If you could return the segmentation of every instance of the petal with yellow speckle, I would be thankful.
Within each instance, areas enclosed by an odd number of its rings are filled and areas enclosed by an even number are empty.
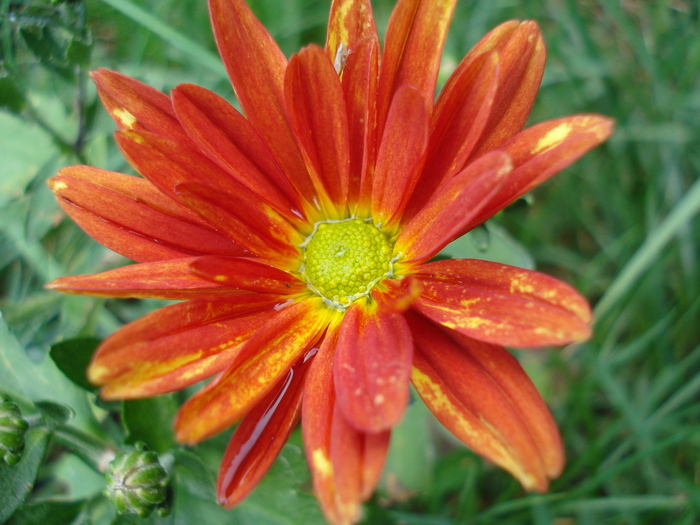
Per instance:
[[[591,320],[590,308],[584,298],[570,286],[544,274],[519,268],[486,261],[467,259],[440,261],[423,265],[416,276],[422,287],[422,293],[414,303],[414,308],[434,321],[478,340],[500,345],[516,347],[529,347],[566,344],[586,340],[591,334],[590,324]]]

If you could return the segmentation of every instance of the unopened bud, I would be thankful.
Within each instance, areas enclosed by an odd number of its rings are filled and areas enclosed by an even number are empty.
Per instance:
[[[17,464],[21,458],[25,443],[24,436],[29,426],[27,422],[22,416],[20,409],[16,403],[14,403],[11,397],[4,394],[0,396],[0,457],[10,466]]]
[[[158,509],[158,514],[162,516],[167,515],[170,509],[170,482],[168,474],[159,462],[157,454],[148,450],[142,443],[137,443],[135,448],[119,452],[111,463],[106,474],[107,485],[106,495],[115,505],[120,514],[134,513],[144,518],[150,515],[154,509]]]

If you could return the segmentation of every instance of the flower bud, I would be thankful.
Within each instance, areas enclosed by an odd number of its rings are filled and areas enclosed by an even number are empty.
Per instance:
[[[26,420],[23,419],[21,412],[17,404],[13,402],[12,398],[4,394],[0,396],[0,457],[10,466],[17,464],[20,460],[25,443],[24,436],[29,426]]]
[[[153,510],[157,508],[160,516],[166,516],[170,509],[170,496],[171,490],[169,477],[164,468],[160,465],[157,454],[148,450],[144,444],[136,443],[135,448],[119,452],[111,463],[106,474],[107,486],[105,492],[107,496],[114,504],[120,514],[134,513],[144,518],[150,515]]]

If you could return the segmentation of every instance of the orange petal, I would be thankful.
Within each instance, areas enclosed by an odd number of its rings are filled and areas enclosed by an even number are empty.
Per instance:
[[[317,189],[325,193],[338,210],[343,212],[347,199],[349,175],[349,143],[347,113],[342,88],[337,74],[328,57],[320,47],[311,44],[290,60],[285,79],[285,92],[290,120],[298,138],[301,149]]]
[[[307,286],[291,274],[252,259],[210,256],[190,260],[190,268],[195,275],[213,283],[217,283],[226,287],[246,290],[263,293],[278,293],[282,295],[287,295],[299,292]]]
[[[372,183],[372,214],[375,220],[379,219],[386,224],[400,213],[414,188],[424,164],[428,137],[428,119],[425,109],[425,101],[414,87],[402,86],[396,93],[388,115],[377,158],[376,169]]]
[[[512,167],[510,158],[498,150],[470,165],[441,188],[407,225],[400,233],[395,245],[395,250],[403,254],[403,260],[410,263],[416,261],[421,262],[427,260],[436,254],[446,245],[460,235],[465,225],[472,222],[493,195],[499,191]]]
[[[503,348],[462,338],[461,343],[451,338],[443,331],[418,316],[412,315],[410,321],[417,347],[412,376],[413,383],[422,399],[443,425],[477,453],[492,461],[515,476],[527,490],[547,491],[551,467],[545,465],[544,454],[557,465],[557,474],[563,462],[560,437],[546,407],[517,363]],[[486,367],[480,362],[483,358],[492,360],[492,365]],[[503,372],[494,374],[490,371],[503,367]],[[547,434],[543,443],[536,442],[543,434]],[[544,446],[553,446],[554,450],[544,451]],[[503,380],[506,374],[513,376],[510,380]],[[542,423],[543,429],[532,430]],[[473,347],[477,356],[472,355]]]
[[[413,347],[409,328],[401,313],[386,312],[379,308],[368,311],[362,306],[355,304],[347,310],[340,328],[334,363],[334,379],[338,404],[349,423],[359,430],[374,433],[389,429],[400,421],[410,396],[408,388]]]
[[[266,143],[301,195],[313,195],[314,191],[288,121],[284,93],[284,76],[288,61],[270,35],[243,0],[208,0],[214,34],[219,51],[239,101],[247,118]]]
[[[101,101],[114,120],[120,130],[148,131],[171,139],[187,141],[187,136],[182,129],[174,113],[171,100],[168,96],[153,88],[127,76],[105,69],[101,68],[91,73],[92,78],[96,84]]]
[[[286,176],[259,135],[242,115],[224,99],[208,90],[191,84],[181,84],[172,93],[174,108],[182,125],[197,147],[211,159],[234,176],[247,187],[265,199],[283,213],[290,214],[295,208],[298,215],[303,208],[299,195]]]
[[[302,407],[302,427],[307,459],[312,472],[315,492],[325,516],[330,523],[339,525],[357,522],[360,515],[360,503],[369,497],[373,491],[383,467],[389,441],[390,431],[365,435],[347,422],[336,402],[333,379],[335,335],[330,334],[324,341],[308,372]]]
[[[196,443],[219,432],[237,421],[251,409],[262,397],[266,395],[304,352],[310,349],[323,334],[334,313],[324,308],[320,299],[308,299],[281,307],[276,316],[255,332],[225,372],[196,394],[182,406],[175,424],[177,432],[176,437],[179,442],[190,444]]]
[[[325,51],[328,57],[334,61],[334,65],[341,66],[339,74],[343,73],[342,67],[349,56],[356,51],[356,47],[362,40],[367,39],[378,41],[377,31],[373,16],[370,0],[333,0],[330,10]],[[341,44],[344,48],[338,54],[338,49]]]
[[[357,44],[347,59],[347,63],[343,73],[342,82],[348,114],[350,145],[350,159],[349,202],[353,211],[357,203],[361,203],[360,215],[370,214],[373,170],[376,161],[377,147],[376,124],[376,95],[379,67],[379,41],[375,38],[367,38]]]
[[[512,158],[513,169],[506,182],[465,230],[466,231],[481,223],[530,190],[578,159],[587,152],[607,139],[612,133],[613,123],[611,119],[595,115],[576,115],[542,123],[529,128],[514,137],[500,148]]]
[[[103,385],[102,395],[109,399],[147,397],[181,389],[220,371],[229,364],[240,348],[262,324],[275,316],[276,308],[287,299],[276,295],[248,294],[232,294],[227,297],[200,299],[165,307],[127,325],[113,334],[100,345],[88,370],[88,377],[93,383]]]
[[[241,255],[244,251],[230,240],[211,229],[198,218],[162,194],[148,181],[134,177],[83,166],[73,166],[61,170],[56,177],[49,179],[48,183],[62,208],[91,236],[109,248],[125,256],[138,261],[153,261],[178,258],[201,254]]]
[[[210,296],[235,292],[230,285],[226,286],[202,278],[192,273],[189,265],[199,259],[195,257],[153,262],[131,265],[97,274],[61,277],[46,285],[46,288],[72,294],[105,297],[134,298],[188,299],[203,295]]]
[[[448,260],[422,265],[416,276],[423,288],[421,295],[413,304],[416,309],[434,321],[478,340],[500,345],[518,347],[535,347],[580,342],[590,337],[590,309],[585,299],[567,284],[540,273],[486,261],[466,259],[462,260]]]
[[[269,469],[284,445],[299,419],[305,375],[309,364],[312,352],[308,352],[306,356],[297,362],[278,383],[241,421],[237,427],[229,443],[223,458],[217,482],[218,503],[229,508],[239,503],[247,496]]]
[[[456,0],[399,0],[392,14],[387,28],[378,97],[379,113],[379,131],[383,131],[383,124],[395,93],[400,87],[405,85],[414,87],[422,97],[429,115],[432,110],[437,76],[439,70],[440,58],[451,18],[456,4]]]
[[[426,167],[408,206],[408,214],[411,218],[430,198],[443,180],[448,180],[461,171],[481,136],[490,115],[498,83],[499,62],[497,53],[483,53],[469,61],[466,67],[457,69],[441,92],[432,121]]]
[[[528,118],[538,92],[545,67],[546,51],[537,22],[529,21],[519,23],[512,21],[505,23],[491,31],[475,46],[470,55],[487,51],[499,51],[499,83],[490,117],[472,157],[475,158],[498,147],[522,129]]]
[[[282,267],[299,256],[297,247],[302,241],[298,232],[282,217],[274,210],[255,197],[250,190],[242,186],[231,185],[235,193],[223,191],[212,186],[197,182],[179,183],[175,188],[176,198],[190,209],[194,211],[228,235],[240,246]]]

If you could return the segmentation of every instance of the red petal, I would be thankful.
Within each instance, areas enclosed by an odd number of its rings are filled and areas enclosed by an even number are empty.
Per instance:
[[[210,12],[214,34],[219,51],[245,115],[263,139],[298,190],[300,195],[313,195],[314,191],[286,116],[284,89],[284,77],[287,60],[274,41],[243,0],[209,0]]]
[[[251,259],[209,256],[190,260],[190,267],[194,274],[213,283],[217,283],[229,287],[263,293],[278,293],[282,295],[288,295],[302,291],[307,286],[291,274]]]
[[[430,112],[433,106],[436,81],[440,63],[440,57],[451,18],[456,4],[456,0],[400,0],[394,9],[387,28],[378,97],[379,101],[379,129],[383,131],[383,124],[395,93],[402,86],[412,86],[420,93],[426,106],[426,110]]]
[[[448,180],[462,170],[482,133],[490,115],[498,83],[499,62],[497,53],[485,53],[473,58],[463,67],[458,68],[441,92],[432,121],[426,167],[409,204],[408,216],[412,217],[429,199],[443,180]]]
[[[197,181],[212,185],[222,189],[228,189],[237,182],[231,175],[215,164],[200,152],[192,147],[189,138],[186,142],[167,139],[151,133],[127,131],[115,133],[115,138],[124,155],[139,173],[145,177],[164,193],[174,198],[173,187],[179,183],[193,181]]]
[[[214,231],[198,218],[162,194],[148,181],[134,177],[84,166],[72,166],[61,170],[56,177],[49,179],[48,183],[62,208],[90,235],[105,246],[129,258],[142,262],[185,257],[197,254],[241,255],[244,251],[227,238]]]
[[[349,171],[349,143],[347,114],[341,85],[337,74],[328,57],[320,47],[311,45],[292,57],[285,78],[285,91],[290,120],[298,138],[300,146],[316,188],[319,192],[324,191],[341,215],[347,202]]]
[[[456,332],[451,332],[450,337],[463,348],[467,349],[471,357],[475,359],[498,384],[501,389],[508,397],[515,409],[520,413],[532,436],[544,463],[547,475],[551,478],[559,476],[563,468],[565,459],[560,435],[555,422],[545,403],[534,385],[516,359],[501,347],[477,341]]]
[[[210,298],[190,301],[165,307],[123,327],[103,342],[94,356],[87,374],[93,383],[105,385],[102,391],[103,398],[114,399],[147,397],[181,389],[219,372],[230,363],[241,347],[261,325],[273,318],[277,312],[275,308],[287,298],[274,295],[240,294],[214,300]]]
[[[512,167],[510,159],[507,155],[499,151],[495,151],[472,164],[442,187],[406,226],[400,233],[394,249],[403,254],[403,260],[407,262],[421,262],[427,260],[439,252],[446,245],[460,235],[465,226],[470,223],[488,203],[491,197],[500,189]]]
[[[303,208],[299,195],[273,157],[262,139],[245,118],[223,98],[201,87],[189,84],[181,84],[172,92],[173,102],[178,118],[190,137],[201,151],[249,188],[286,214],[290,214],[293,208],[298,215]]]
[[[424,164],[428,137],[428,119],[425,109],[425,102],[418,91],[408,86],[402,86],[396,93],[389,112],[378,153],[376,167],[372,184],[372,210],[374,219],[387,223],[397,216],[405,205],[417,181]]]
[[[230,508],[239,503],[247,496],[269,469],[284,445],[299,419],[305,374],[309,363],[310,351],[304,358],[296,363],[270,392],[245,416],[237,427],[225,452],[217,482],[217,493],[220,504]]]
[[[463,338],[461,345],[432,324],[414,315],[411,319],[411,326],[417,346],[412,377],[413,384],[422,398],[441,423],[476,452],[510,472],[529,490],[544,492],[548,489],[549,468],[545,464],[542,456],[547,456],[557,464],[559,470],[563,461],[560,438],[546,407],[517,363],[504,349]],[[484,358],[492,360],[492,364],[485,368],[481,362]],[[491,369],[503,367],[503,372],[492,374]],[[503,381],[505,374],[513,374],[510,380]],[[544,451],[545,446],[553,446],[553,450]],[[478,359],[471,354],[474,347]],[[536,441],[544,436],[542,444]],[[539,425],[545,425],[534,432]]]
[[[127,76],[105,69],[101,68],[91,74],[103,104],[114,120],[120,130],[148,131],[166,137],[177,140],[187,140],[187,136],[182,129],[174,113],[171,100],[168,96],[155,89]]]
[[[359,517],[359,501],[355,500],[346,501],[341,499],[336,484],[336,478],[331,457],[331,431],[335,406],[335,394],[333,384],[333,354],[337,338],[337,329],[330,328],[322,343],[318,353],[311,364],[305,384],[302,405],[302,423],[303,439],[307,460],[313,476],[314,491],[327,520],[332,524],[351,523]]]
[[[192,273],[189,265],[198,258],[179,259],[145,263],[127,266],[96,274],[61,277],[46,285],[46,288],[58,290],[66,293],[104,297],[135,298],[188,299],[203,295],[210,296],[235,292],[230,285],[224,286],[202,278]]]
[[[351,425],[360,430],[374,433],[389,429],[400,420],[407,404],[409,395],[408,387],[413,347],[409,328],[401,314],[383,311],[379,308],[367,311],[364,306],[353,305],[347,310],[340,329],[334,364],[334,379],[338,404]]]
[[[423,287],[422,294],[414,303],[415,308],[434,321],[478,340],[506,346],[523,347],[533,347],[564,344],[587,339],[591,333],[589,325],[591,319],[589,305],[572,287],[544,274],[491,262],[467,259],[463,260],[447,260],[423,265],[416,275]]]
[[[297,259],[299,255],[297,247],[303,240],[292,226],[274,210],[259,200],[246,187],[232,185],[234,192],[226,192],[209,185],[197,182],[186,182],[175,186],[176,198],[190,209],[194,211],[232,238],[240,246],[282,267]]]
[[[513,169],[506,182],[477,217],[467,227],[465,231],[483,222],[509,204],[573,162],[590,150],[607,139],[612,134],[613,120],[595,115],[575,115],[538,124],[518,134],[500,148],[512,158]]]
[[[324,308],[320,299],[309,299],[285,306],[251,337],[227,370],[184,404],[181,408],[176,422],[177,440],[184,443],[193,444],[213,435],[236,422],[267,394],[300,356],[319,340],[334,313]]]
[[[347,59],[347,63],[343,73],[342,82],[348,114],[350,141],[350,166],[349,201],[352,211],[355,205],[359,202],[363,208],[357,213],[362,216],[370,214],[373,169],[376,161],[377,148],[376,125],[376,97],[379,69],[379,41],[374,38],[368,38],[357,44]]]

